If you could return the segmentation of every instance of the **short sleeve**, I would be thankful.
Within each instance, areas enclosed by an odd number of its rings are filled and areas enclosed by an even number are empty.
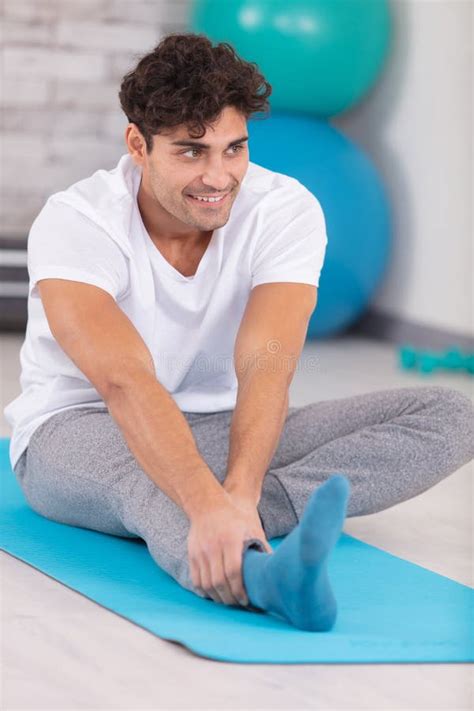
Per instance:
[[[265,214],[261,223],[261,233],[258,238],[252,261],[252,275],[251,288],[262,283],[283,281],[305,283],[319,286],[319,280],[325,257],[327,241],[325,218],[320,204],[316,197],[300,183],[296,180],[289,186],[279,187],[265,206]]]
[[[29,233],[27,245],[27,261],[30,280],[30,294],[32,298],[40,298],[36,283],[41,279],[48,278],[67,279],[87,283],[102,288],[117,300],[128,290],[129,278],[127,258],[120,248],[108,234],[92,220],[72,207],[63,203],[48,201],[33,223]]]

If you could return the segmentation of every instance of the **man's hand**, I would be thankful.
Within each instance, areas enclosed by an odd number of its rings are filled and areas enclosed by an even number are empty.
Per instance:
[[[249,604],[242,577],[242,557],[244,541],[253,538],[260,539],[269,554],[274,552],[266,539],[256,507],[242,499],[233,499],[232,495],[225,491],[225,498],[212,508],[194,515],[191,520],[191,526],[188,538],[188,554],[191,578],[194,586],[202,591],[216,602],[231,605],[240,605],[245,606]]]

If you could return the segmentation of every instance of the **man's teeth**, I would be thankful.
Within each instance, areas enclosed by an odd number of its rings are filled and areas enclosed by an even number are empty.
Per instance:
[[[224,196],[216,197],[201,197],[192,195],[193,198],[196,199],[203,201],[210,202],[218,202],[223,199]]]

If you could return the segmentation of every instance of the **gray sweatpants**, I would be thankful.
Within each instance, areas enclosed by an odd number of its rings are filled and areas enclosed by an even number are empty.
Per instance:
[[[471,399],[455,390],[444,386],[419,386],[382,390],[290,408],[277,448],[264,479],[261,499],[258,507],[267,539],[288,534],[298,522],[313,491],[334,473],[341,473],[349,479],[351,488],[347,517],[376,513],[412,498],[429,489],[474,458],[474,420]],[[92,408],[86,405],[54,414],[33,433],[28,446],[15,467],[15,474],[29,504],[37,513],[55,521],[124,537],[139,537],[144,540],[153,559],[181,585],[197,594],[190,577],[187,558],[188,516],[144,472],[127,446],[124,436],[106,408]],[[192,431],[199,451],[219,481],[224,482],[228,453],[228,441],[232,410],[210,413],[183,413]]]

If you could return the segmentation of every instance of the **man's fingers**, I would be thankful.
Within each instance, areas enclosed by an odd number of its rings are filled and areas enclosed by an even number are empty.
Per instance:
[[[195,588],[218,603],[222,604],[240,606],[247,606],[249,602],[243,581],[241,545],[233,546],[228,545],[222,547],[219,552],[207,556],[203,554],[201,558],[189,559],[190,572],[192,581]]]
[[[248,606],[248,596],[247,596],[243,580],[242,567],[242,562],[241,545],[225,549],[224,554],[224,566],[228,582],[233,596],[236,602],[231,604],[233,604]]]
[[[225,545],[220,549],[220,553],[216,553],[211,560],[211,572],[214,589],[226,605],[239,605],[238,601],[234,597],[229,582],[227,579],[226,574],[224,557]]]
[[[188,557],[189,562],[190,576],[193,584],[196,590],[200,592],[204,593],[201,577],[200,569],[195,561]]]
[[[223,604],[224,602],[218,591],[215,588],[213,584],[212,571],[211,566],[207,558],[203,556],[200,561],[200,566],[202,585],[203,589],[207,595],[213,599],[217,603]]]

